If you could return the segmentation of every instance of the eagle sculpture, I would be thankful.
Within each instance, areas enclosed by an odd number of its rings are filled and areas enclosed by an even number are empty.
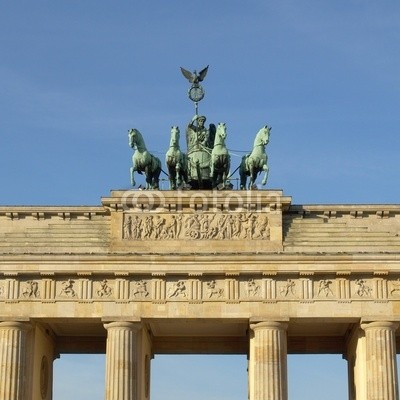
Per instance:
[[[195,71],[193,73],[181,67],[180,66],[181,71],[185,78],[187,78],[189,82],[195,85],[197,85],[200,83],[199,82],[203,81],[207,73],[208,69],[209,66],[207,66],[198,73]]]

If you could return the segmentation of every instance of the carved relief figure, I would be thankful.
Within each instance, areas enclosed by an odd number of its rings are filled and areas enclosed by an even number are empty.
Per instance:
[[[270,233],[268,217],[267,216],[263,216],[258,218],[256,218],[253,238],[256,239],[267,239],[270,237]]]
[[[135,297],[141,297],[143,298],[148,296],[149,294],[148,290],[147,289],[147,282],[143,280],[138,280],[140,281],[135,282],[135,287],[133,291],[134,298]]]
[[[181,280],[179,281],[173,284],[173,285],[168,291],[168,296],[169,298],[174,297],[187,297],[186,289],[186,285],[185,281]]]
[[[127,239],[131,239],[132,237],[132,218],[131,216],[127,216],[124,221],[123,228],[123,237]]]
[[[177,238],[177,223],[178,225],[177,217],[174,215],[171,216],[171,221],[167,224],[166,225],[164,229],[166,239],[173,239]]]
[[[218,288],[215,280],[212,280],[206,283],[207,287],[207,290],[208,298],[216,297],[218,298],[222,297],[224,289],[220,288]]]
[[[247,293],[249,297],[254,297],[259,295],[260,291],[260,286],[255,283],[254,279],[249,279],[247,283]]]
[[[134,221],[132,223],[132,237],[133,239],[137,239],[141,238],[142,221],[137,215],[134,217]]]
[[[360,297],[366,296],[370,296],[372,291],[372,288],[366,285],[366,281],[362,279],[357,279],[355,283],[358,285],[358,288],[356,292]]]
[[[153,216],[147,216],[144,221],[143,234],[143,238],[147,238],[150,239],[152,234],[154,225],[153,224]]]
[[[161,216],[157,216],[155,217],[154,226],[154,237],[156,238],[161,238],[162,226],[165,225],[165,219],[160,217]]]
[[[39,297],[40,293],[39,294],[38,282],[29,280],[25,284],[25,286],[22,292],[22,295],[25,297],[30,298],[35,297],[33,298]]]
[[[69,279],[66,281],[62,282],[62,288],[60,294],[60,295],[64,295],[70,297],[75,297],[76,295],[76,293],[74,289],[73,288],[75,281],[71,280],[73,279]]]
[[[105,279],[100,282],[100,286],[98,290],[97,291],[97,295],[100,297],[109,297],[112,293],[112,289],[108,284],[106,279]]]
[[[327,297],[330,295],[334,296],[333,295],[333,293],[330,287],[330,286],[332,283],[332,281],[331,280],[323,279],[324,280],[320,280],[319,283],[318,295],[323,294]]]
[[[293,280],[289,279],[288,279],[285,285],[281,287],[280,292],[285,297],[289,295],[289,294],[294,295],[295,295],[295,290],[294,292],[295,287],[295,283]]]
[[[193,239],[200,239],[201,237],[201,225],[199,219],[200,218],[198,214],[193,214],[193,215],[186,219],[185,226],[186,232],[186,236]]]

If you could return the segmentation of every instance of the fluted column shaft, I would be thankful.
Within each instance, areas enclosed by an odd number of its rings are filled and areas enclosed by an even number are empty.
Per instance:
[[[24,400],[26,396],[24,388],[25,381],[26,357],[26,338],[27,332],[30,328],[30,324],[18,322],[0,322],[0,400]]]
[[[107,330],[106,363],[106,400],[137,400],[137,373],[136,369],[137,347],[137,333],[140,328],[139,324],[128,322],[113,322],[104,325]]]
[[[287,400],[288,396],[287,389],[287,341],[286,334],[287,324],[278,322],[262,322],[249,325],[253,332],[250,342],[249,388],[249,400]]]
[[[365,332],[366,340],[367,400],[398,400],[398,384],[397,373],[396,350],[395,334],[398,324],[390,322],[373,322],[360,325]]]

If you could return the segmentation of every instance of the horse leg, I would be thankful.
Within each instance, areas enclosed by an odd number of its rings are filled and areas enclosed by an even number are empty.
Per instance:
[[[267,181],[269,173],[269,166],[268,168],[267,164],[264,164],[262,168],[264,172],[264,176],[262,181],[262,185],[265,185]]]
[[[249,190],[253,189],[253,187],[255,183],[257,174],[256,169],[252,160],[248,160],[248,165],[249,179],[249,183],[248,188]]]
[[[245,190],[246,188],[247,175],[246,174],[245,167],[243,164],[243,160],[239,168],[240,186],[240,190]]]
[[[214,165],[216,161],[215,159],[215,155],[213,154],[211,154],[211,161],[210,170],[211,184],[213,189],[217,186],[216,177],[214,174],[215,174],[215,167]]]
[[[170,188],[171,190],[175,190],[176,188],[176,170],[173,165],[168,164],[168,170],[169,176]]]
[[[224,162],[223,172],[222,176],[222,180],[224,185],[224,188],[227,187],[227,182],[229,174],[230,168],[230,159],[229,155],[226,155]]]
[[[176,177],[175,184],[175,190],[178,186],[179,188],[182,184],[182,179],[181,166],[180,162],[177,162],[175,170]]]
[[[152,175],[149,166],[147,166],[144,168],[144,172],[146,183],[146,189],[152,189]]]
[[[159,177],[161,173],[161,166],[159,166],[154,170],[153,175],[153,188],[155,189],[159,189]]]
[[[130,179],[132,187],[134,187],[136,184],[134,177],[135,167],[133,166],[134,167],[130,167]]]

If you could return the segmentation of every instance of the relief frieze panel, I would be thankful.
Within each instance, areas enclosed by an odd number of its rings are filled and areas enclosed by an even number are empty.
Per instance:
[[[28,298],[39,298],[40,296],[39,286],[39,282],[35,280],[29,280],[22,284],[22,288],[21,292],[23,297]]]
[[[238,274],[223,276],[209,276],[204,275],[195,277],[182,275],[172,276],[130,275],[123,276],[83,277],[77,276],[24,278],[19,276],[0,280],[0,301],[42,302],[69,301],[89,301],[168,302],[178,301],[227,302],[246,301],[250,302],[267,301],[335,301],[339,302],[400,300],[400,278],[387,278],[368,276],[363,277],[314,275],[305,277],[296,275],[248,276]]]
[[[132,290],[132,294],[134,299],[149,299],[150,297],[150,286],[148,282],[148,281],[141,279],[140,280],[134,281],[132,283],[133,288]]]
[[[203,240],[266,240],[270,238],[270,229],[268,216],[262,213],[244,212],[239,213],[201,213],[185,214],[181,213],[173,214],[158,214],[154,215],[144,214],[124,214],[122,231],[123,239],[132,240],[169,240],[180,239]]]

